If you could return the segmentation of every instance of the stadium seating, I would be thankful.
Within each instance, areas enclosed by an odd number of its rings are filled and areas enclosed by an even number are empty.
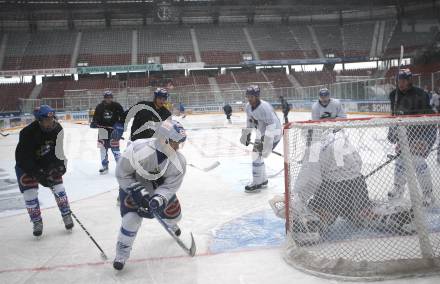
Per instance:
[[[375,22],[367,22],[365,23],[350,23],[343,26],[344,46],[344,54],[346,57],[359,56],[369,56],[371,45],[373,38],[374,28]]]
[[[343,51],[342,38],[341,30],[340,26],[336,25],[315,25],[314,28],[316,34],[320,43],[321,48],[324,54],[325,55],[330,54],[334,54],[335,57],[344,57]]]
[[[333,71],[312,71],[308,72],[297,72],[291,73],[298,81],[302,86],[314,86],[333,83],[336,81],[336,73]]]
[[[33,34],[20,32],[18,33],[9,33],[8,38],[7,47],[5,53],[5,58],[2,69],[7,70],[34,69],[57,68],[65,68],[70,67],[70,60],[73,50],[75,42],[75,33],[70,32],[52,31],[50,32],[41,32]]]
[[[242,27],[232,26],[201,26],[195,28],[196,35],[198,42],[198,44],[201,54],[202,61],[208,64],[237,64],[243,61],[242,55],[245,53],[251,54],[251,50],[247,41]]]
[[[35,85],[34,83],[9,83],[7,84],[0,84],[0,99],[1,103],[0,108],[0,112],[11,111],[18,111],[20,107],[19,106],[19,98],[28,98],[30,95]]]

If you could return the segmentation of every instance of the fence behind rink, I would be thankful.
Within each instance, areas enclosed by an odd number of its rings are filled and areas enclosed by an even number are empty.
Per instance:
[[[280,106],[280,96],[284,97],[289,103],[293,111],[309,111],[313,102],[317,100],[317,95],[320,88],[328,87],[333,97],[341,100],[346,110],[350,112],[366,112],[389,113],[389,102],[388,95],[394,87],[395,82],[391,79],[382,78],[370,79],[358,77],[353,81],[342,81],[327,85],[320,85],[296,88],[294,87],[274,88],[272,82],[237,83],[221,84],[214,90],[208,85],[187,86],[169,89],[170,93],[169,101],[176,109],[179,103],[183,103],[187,113],[221,112],[225,103],[229,103],[232,107],[234,112],[243,111],[246,100],[244,93],[245,88],[251,84],[257,84],[261,87],[261,98],[268,101],[276,108]],[[90,111],[94,110],[97,104],[102,101],[102,95],[107,89],[87,89],[83,90],[65,90],[65,96],[61,98],[19,99],[19,111],[23,119],[14,117],[0,118],[0,128],[13,127],[26,121],[36,107],[43,104],[51,105],[59,113],[68,113],[68,119],[81,120],[88,120]],[[139,101],[151,100],[154,88],[126,88],[111,89],[115,99],[125,110]],[[440,71],[426,76],[414,75],[414,84],[423,88],[427,86],[433,89],[440,81]]]

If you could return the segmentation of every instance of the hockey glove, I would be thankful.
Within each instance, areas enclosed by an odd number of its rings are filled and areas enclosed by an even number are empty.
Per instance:
[[[149,195],[148,194],[146,195],[142,192],[145,188],[141,183],[137,182],[133,183],[124,190],[125,192],[129,193],[132,197],[133,201],[140,207],[148,208],[148,197],[146,198],[145,199],[144,195],[147,196]]]
[[[263,150],[263,142],[259,140],[255,140],[253,150],[253,152],[257,152],[261,154]],[[264,137],[261,138],[264,139]]]
[[[36,178],[38,180],[38,184],[39,183],[45,187],[50,187],[50,183],[49,183],[47,174],[45,173],[44,169],[39,169],[33,173],[32,176]]]
[[[66,168],[64,164],[65,163],[59,163],[59,164],[54,166],[49,169],[49,175],[52,176],[63,176],[66,172]]]
[[[251,132],[252,130],[248,128],[244,128],[243,130],[242,128],[242,134],[240,140],[241,144],[246,145],[244,146],[248,146],[250,144]]]
[[[163,210],[166,206],[166,198],[160,195],[155,195],[150,199],[149,204],[149,209],[154,212],[158,212]]]
[[[90,125],[90,128],[98,128],[97,124],[95,124],[97,123],[92,121]]]
[[[120,140],[122,137],[124,130],[124,125],[122,123],[118,122],[113,125],[113,131],[111,133],[111,139],[116,140]]]

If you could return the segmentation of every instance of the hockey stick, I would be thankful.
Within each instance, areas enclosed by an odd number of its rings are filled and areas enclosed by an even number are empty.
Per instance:
[[[388,160],[383,163],[383,164],[379,166],[375,169],[370,172],[370,173],[365,176],[365,179],[371,176],[393,161],[399,157],[400,155],[400,153],[393,155],[387,155],[388,159]]]
[[[207,172],[212,170],[220,165],[220,162],[219,161],[215,161],[213,164],[207,167],[203,168],[197,166],[191,163],[189,164],[188,165],[194,168]]]
[[[175,235],[175,234],[171,229],[159,215],[156,211],[152,211],[153,214],[158,221],[165,229],[168,233],[177,243],[188,255],[192,257],[195,255],[196,251],[196,247],[194,239],[192,232],[190,233],[191,237],[191,247],[189,248],[185,245],[181,239]]]
[[[11,133],[4,133],[0,132],[0,135],[4,137],[6,137]]]
[[[379,166],[375,169],[370,172],[370,173],[365,176],[365,178],[367,178],[371,176],[393,161],[399,157],[400,155],[400,153],[398,153],[394,155],[389,154],[388,156],[387,154],[388,160],[383,163],[383,164]],[[428,155],[432,152],[436,150],[438,150],[439,147],[434,147],[429,151]]]
[[[277,155],[281,157],[282,157],[284,156],[280,153],[276,151],[272,150],[272,153]],[[256,144],[253,142],[249,142],[249,144],[254,145]]]
[[[399,70],[400,70],[403,59],[404,50],[404,46],[402,45],[401,44],[400,51],[400,56],[398,64],[397,73],[395,80],[396,88],[395,96],[394,101],[394,106],[392,110],[393,115],[397,115],[396,108],[397,110],[397,105],[399,93],[400,91],[398,86],[398,82],[399,78],[398,79],[399,74]]]
[[[279,171],[273,174],[269,175],[266,176],[269,178],[273,178],[277,176],[284,171],[284,168]]]
[[[103,258],[105,260],[109,259],[108,258],[101,247],[99,245],[83,225],[72,211],[71,209],[71,215],[84,231],[87,235],[100,251],[101,253],[101,258]],[[59,198],[58,194],[56,193],[52,187],[50,187],[50,189],[54,195],[58,198]]]

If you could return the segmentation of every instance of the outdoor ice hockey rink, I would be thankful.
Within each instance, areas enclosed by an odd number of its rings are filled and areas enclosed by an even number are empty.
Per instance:
[[[246,194],[243,187],[251,178],[251,146],[245,148],[239,141],[241,130],[245,123],[245,114],[239,113],[232,116],[232,124],[228,124],[223,114],[189,115],[185,118],[176,117],[187,130],[188,138],[182,150],[187,160],[187,172],[182,186],[177,194],[181,202],[183,217],[180,223],[183,241],[189,242],[189,232],[194,234],[198,252],[192,259],[184,252],[154,219],[145,219],[135,241],[131,256],[122,272],[115,272],[112,266],[116,241],[121,219],[116,201],[117,193],[117,182],[114,175],[115,163],[110,156],[110,172],[106,175],[99,175],[99,154],[96,144],[97,131],[85,125],[62,122],[65,132],[65,150],[68,162],[64,183],[71,203],[71,209],[107,254],[108,260],[102,261],[99,251],[77,223],[71,234],[66,231],[50,190],[40,186],[39,193],[44,225],[43,237],[37,241],[32,235],[32,225],[24,207],[24,202],[17,186],[14,170],[14,153],[18,138],[18,131],[0,139],[0,283],[241,283],[296,283],[300,284],[341,283],[335,280],[321,279],[298,271],[284,261],[282,256],[285,233],[284,221],[274,215],[268,203],[269,198],[284,192],[283,158],[272,154],[266,161],[268,175],[276,175],[269,179],[269,187],[258,194]],[[380,283],[406,283],[429,284],[440,283],[440,276],[391,280]],[[309,120],[310,113],[292,112],[289,116],[290,120]],[[219,166],[208,172],[189,166],[189,163],[203,168],[217,161],[221,162]],[[275,150],[282,153],[283,147],[281,142]]]

